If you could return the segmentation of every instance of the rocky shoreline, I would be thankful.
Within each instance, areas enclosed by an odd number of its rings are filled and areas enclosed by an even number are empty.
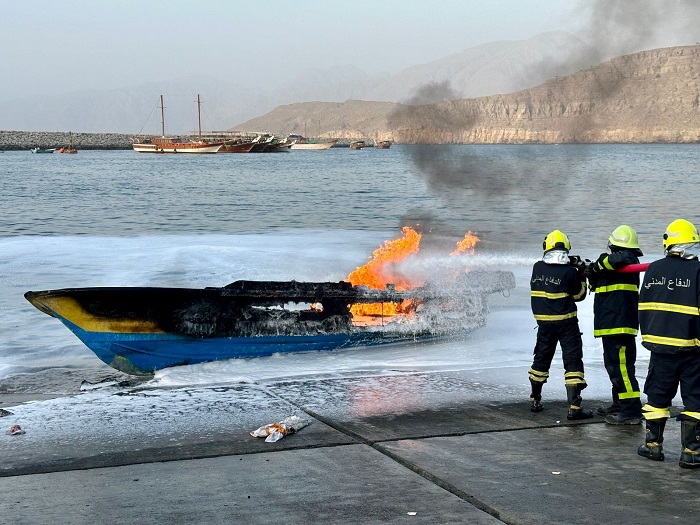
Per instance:
[[[69,144],[69,132],[4,131],[0,130],[0,150],[28,150],[35,147],[52,148],[60,148]],[[126,150],[131,149],[134,139],[142,140],[153,137],[149,135],[135,135],[112,133],[72,133],[72,140],[75,147],[79,150]]]

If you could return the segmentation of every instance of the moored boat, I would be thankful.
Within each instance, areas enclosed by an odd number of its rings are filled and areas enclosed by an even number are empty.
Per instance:
[[[392,143],[391,141],[385,140],[383,141],[376,141],[374,145],[375,149],[389,149]]]
[[[337,139],[329,139],[325,140],[317,139],[309,139],[301,135],[288,135],[287,140],[291,142],[290,150],[327,150],[333,147],[338,141]]]
[[[72,136],[72,132],[69,132],[69,142],[68,146],[63,147],[59,149],[59,153],[66,154],[77,154],[77,150],[74,146]]]
[[[154,138],[148,142],[134,143],[132,145],[133,150],[140,153],[217,153],[224,141],[208,142],[202,139],[201,128],[201,114],[200,110],[201,102],[198,94],[197,101],[199,128],[199,134],[197,140],[179,138],[180,137],[168,137],[165,135],[164,112],[163,97],[161,94],[160,101],[162,132],[162,136]]]
[[[384,291],[353,285],[348,282],[237,281],[221,288],[78,288],[27,292],[24,297],[41,311],[60,320],[68,328],[105,363],[123,372],[136,375],[146,375],[167,367],[225,359],[267,356],[280,352],[298,352],[417,341],[467,333],[484,325],[488,309],[487,295],[515,287],[513,273],[475,271],[466,273],[448,287],[430,284],[407,291],[398,291],[389,284]],[[351,310],[358,305],[379,306],[374,313],[360,314]]]
[[[156,137],[148,143],[136,143],[132,144],[134,151],[141,153],[217,153],[223,143],[217,143],[213,144],[205,142],[195,141],[170,137]]]
[[[357,140],[359,141],[352,141],[348,146],[352,149],[362,149],[366,147],[366,142],[362,140]]]
[[[54,148],[46,148],[36,147],[29,150],[33,153],[38,154],[45,154],[45,153],[49,154],[54,153],[56,149]]]
[[[272,144],[275,139],[274,135],[267,134],[263,133],[258,135],[254,141],[256,143],[250,151],[256,153],[266,152]]]
[[[252,142],[236,142],[226,141],[220,148],[216,153],[247,153],[252,150],[256,143],[251,141]]]
[[[287,138],[285,139],[280,139],[275,137],[271,143],[268,146],[265,151],[268,152],[285,152],[290,150],[294,142]]]

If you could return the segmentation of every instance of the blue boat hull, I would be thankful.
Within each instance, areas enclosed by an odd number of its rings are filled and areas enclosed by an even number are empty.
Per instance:
[[[514,287],[514,279],[510,272],[470,273],[463,277],[470,288],[458,293],[437,293],[429,288],[400,292],[393,289],[377,290],[354,286],[347,282],[321,283],[258,281],[237,281],[221,288],[82,288],[27,292],[24,297],[41,311],[58,319],[106,364],[127,374],[146,375],[164,368],[226,359],[260,357],[284,352],[323,351],[362,346],[382,345],[446,337],[474,330],[485,323],[487,309],[486,298],[487,293]],[[381,313],[387,303],[394,303],[391,315],[365,316],[352,314],[352,307],[365,304],[381,305]],[[397,320],[400,307],[407,308],[407,316]],[[446,308],[449,315],[437,315]]]
[[[160,369],[176,366],[236,358],[248,358],[269,356],[278,353],[287,353],[336,350],[345,348],[382,345],[430,339],[435,337],[431,334],[401,334],[372,331],[360,331],[352,333],[297,336],[277,336],[198,338],[172,334],[93,332],[84,330],[64,318],[57,316],[71,331],[107,365],[131,375],[149,375]]]

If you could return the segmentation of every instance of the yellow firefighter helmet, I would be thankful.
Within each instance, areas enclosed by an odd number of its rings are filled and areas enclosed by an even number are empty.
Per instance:
[[[614,230],[609,238],[608,243],[609,248],[616,247],[629,249],[639,256],[643,255],[639,247],[637,233],[630,225],[620,225]]]
[[[668,226],[663,236],[663,246],[666,251],[669,247],[678,244],[700,242],[700,238],[696,227],[689,221],[682,219],[677,219],[668,225]]]
[[[549,251],[553,249],[560,249],[568,251],[571,249],[571,245],[567,235],[559,230],[554,230],[545,237],[543,244],[543,249],[545,252]]]

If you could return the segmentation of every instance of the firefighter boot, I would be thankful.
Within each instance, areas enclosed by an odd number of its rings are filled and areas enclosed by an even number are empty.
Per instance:
[[[568,404],[569,402],[569,408],[567,418],[569,420],[582,420],[594,417],[592,411],[581,408],[582,399],[580,395],[581,390],[587,385],[583,384],[566,385]]]
[[[683,449],[680,457],[679,466],[683,468],[700,468],[700,422],[683,420],[681,423],[681,438]]]
[[[645,443],[638,448],[638,454],[651,460],[658,461],[663,461],[665,457],[663,451],[662,443],[663,441],[663,434],[666,422],[666,418],[659,418],[661,419],[646,420],[646,432]]]
[[[615,392],[613,387],[612,396],[612,404],[607,407],[599,407],[597,410],[598,415],[605,416],[612,414],[615,415],[620,413],[620,407],[619,398],[617,392]]]
[[[530,397],[531,405],[531,412],[539,412],[543,410],[543,406],[541,402],[541,394],[543,386],[543,382],[533,381],[531,379],[531,393]]]

